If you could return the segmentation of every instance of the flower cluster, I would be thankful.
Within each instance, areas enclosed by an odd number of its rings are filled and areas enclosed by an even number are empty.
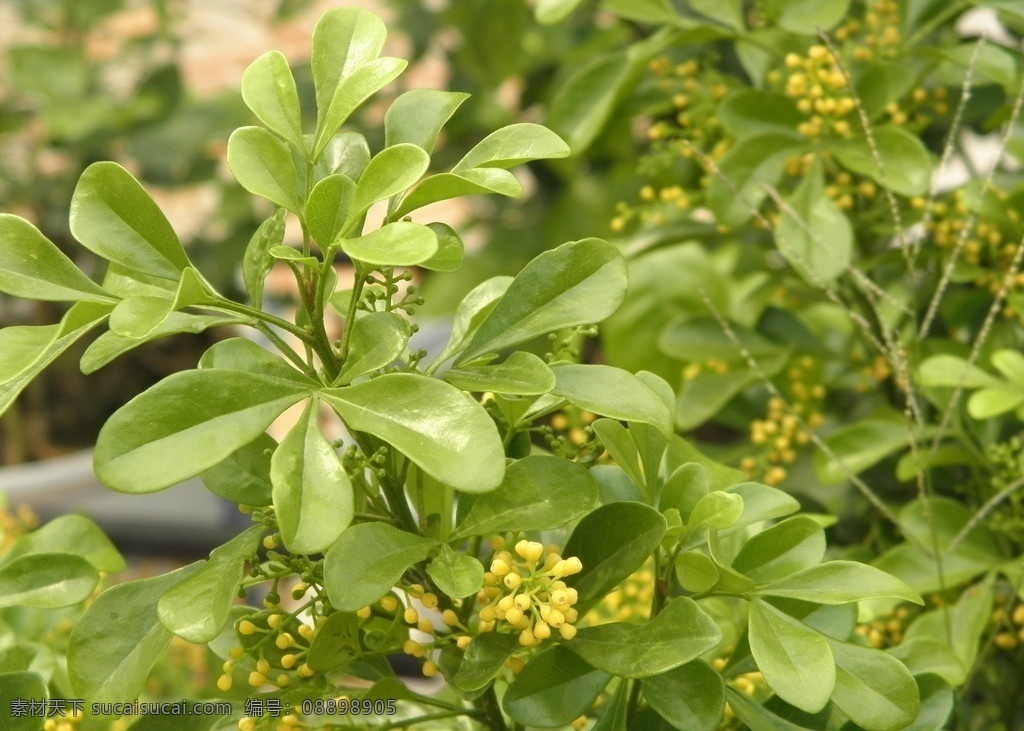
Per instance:
[[[587,625],[595,625],[618,621],[631,622],[649,619],[653,600],[656,580],[654,562],[650,560],[618,585],[614,590],[610,592],[584,617]]]
[[[806,117],[797,127],[798,132],[808,138],[815,138],[831,134],[844,138],[853,137],[856,104],[848,87],[848,79],[826,46],[814,45],[809,48],[805,57],[792,52],[785,57],[786,78],[783,86],[785,94],[796,101],[797,109]],[[770,76],[769,81],[779,80],[780,75],[776,72]]]
[[[534,647],[557,631],[564,640],[572,639],[577,632],[573,624],[579,616],[573,605],[578,601],[577,592],[563,581],[564,577],[579,573],[583,565],[577,557],[562,558],[555,547],[545,548],[541,543],[522,540],[514,546],[514,553],[502,550],[495,554],[489,570],[484,577],[484,586],[475,598],[484,605],[479,612],[479,630],[483,632],[508,628],[519,633],[519,643],[525,647]]]
[[[294,615],[275,609],[271,609],[251,614],[236,623],[236,632],[241,644],[229,650],[229,658],[223,665],[223,673],[217,681],[217,688],[223,692],[230,690],[234,683],[233,673],[244,658],[257,658],[254,666],[247,676],[248,685],[257,688],[273,684],[282,689],[295,680],[312,677],[317,673],[305,662],[310,645],[316,634],[315,628],[302,622]]]

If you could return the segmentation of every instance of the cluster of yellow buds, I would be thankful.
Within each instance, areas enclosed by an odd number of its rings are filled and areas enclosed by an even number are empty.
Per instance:
[[[272,722],[274,731],[294,731],[302,725],[302,719],[294,713],[289,713],[278,717],[266,717],[262,721],[263,726],[266,727],[267,722]],[[261,725],[261,719],[250,717],[244,717],[237,722],[238,731],[256,731]]]
[[[316,634],[315,628],[299,620],[296,616],[280,611],[270,610],[252,614],[236,623],[236,632],[242,644],[229,649],[229,659],[222,665],[223,674],[218,678],[217,687],[223,692],[230,690],[233,684],[233,674],[239,662],[248,655],[258,655],[255,667],[247,676],[248,685],[255,688],[271,685],[281,688],[288,686],[296,677],[302,679],[314,676],[316,672],[305,661],[310,645]]]
[[[76,709],[68,709],[63,717],[57,718],[47,718],[43,725],[43,731],[74,731],[78,728],[78,724],[84,720],[84,713]]]
[[[895,646],[901,643],[906,629],[912,618],[911,612],[905,607],[899,607],[886,615],[865,623],[858,624],[855,631],[866,639],[870,646],[877,649],[882,649]]]
[[[557,631],[564,640],[572,639],[576,633],[574,623],[579,616],[574,606],[578,598],[576,590],[567,586],[562,578],[581,572],[582,564],[577,557],[561,558],[556,547],[545,548],[541,543],[521,539],[514,547],[514,553],[502,550],[496,553],[484,578],[484,586],[477,594],[477,601],[485,605],[479,611],[479,628],[481,632],[507,627],[519,633],[519,643],[526,648],[536,646]]]
[[[829,133],[844,138],[853,137],[855,127],[850,123],[855,117],[856,104],[848,87],[848,80],[827,48],[821,44],[809,47],[806,57],[792,52],[785,57],[786,78],[783,85],[784,93],[796,101],[796,107],[806,117],[797,127],[798,132],[808,138],[816,138]],[[781,81],[780,73],[776,72],[769,77],[770,82]]]
[[[634,622],[639,619],[646,620],[650,618],[650,609],[652,604],[656,579],[653,560],[650,560],[624,580],[585,615],[586,625],[596,625],[617,621]]]
[[[28,505],[20,505],[14,513],[10,512],[7,506],[0,504],[0,556],[4,553],[7,549],[19,536],[32,530],[38,526],[39,522],[37,516]]]
[[[1024,644],[1024,604],[1018,604],[1009,612],[1004,606],[1000,606],[992,612],[992,624],[999,629],[992,637],[993,644],[1000,649],[1013,650]],[[1005,597],[997,596],[997,602],[1005,603]]]
[[[438,666],[429,656],[430,651],[438,644],[454,637],[458,646],[464,649],[470,638],[464,635],[456,636],[452,633],[465,629],[457,613],[451,608],[440,611],[441,621],[448,634],[443,638],[438,636],[434,621],[423,615],[411,602],[414,597],[425,610],[439,610],[439,599],[436,594],[426,591],[421,584],[413,584],[405,590],[408,602],[402,613],[402,618],[406,625],[432,637],[429,642],[423,642],[410,638],[403,643],[403,653],[423,660],[422,673],[427,677],[434,677],[438,672]],[[400,607],[396,596],[388,594],[378,602],[384,611],[394,613]]]
[[[684,380],[691,380],[695,378],[703,372],[708,372],[720,375],[728,373],[731,368],[729,363],[718,359],[710,358],[703,361],[695,361],[687,365],[683,370],[682,375]]]
[[[834,32],[834,36],[837,41],[851,41],[853,45],[853,56],[858,60],[871,60],[877,57],[887,58],[897,54],[901,40],[899,3],[894,0],[877,0],[874,4],[864,15],[863,19],[850,19],[838,27]]]

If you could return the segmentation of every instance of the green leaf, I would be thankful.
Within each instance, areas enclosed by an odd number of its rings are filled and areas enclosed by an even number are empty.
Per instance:
[[[213,369],[241,371],[247,371],[265,376],[294,382],[298,386],[304,388],[315,386],[316,382],[293,367],[279,355],[245,337],[235,337],[216,341],[199,359],[198,369]]]
[[[836,680],[836,671],[828,639],[760,599],[750,602],[748,628],[750,648],[758,667],[771,689],[786,702],[808,713],[815,713],[824,708],[833,692]]]
[[[858,75],[855,85],[857,95],[865,112],[871,120],[883,114],[887,104],[897,103],[914,87],[915,77],[912,71],[904,65],[894,62],[874,62]]]
[[[1020,389],[1024,389],[1024,355],[1015,350],[1001,349],[992,354],[991,359],[993,366],[1012,384]]]
[[[304,145],[299,99],[294,79],[286,57],[278,51],[270,51],[260,56],[248,66],[243,75],[241,85],[241,95],[246,104],[265,126],[300,150]]]
[[[673,432],[672,414],[658,394],[639,378],[627,371],[610,366],[595,364],[568,364],[553,367],[556,383],[552,393],[566,399],[572,404],[600,415],[626,421],[646,423],[655,427],[666,436]]]
[[[679,511],[682,520],[687,521],[696,503],[709,492],[708,476],[703,466],[695,462],[687,462],[672,471],[662,488],[659,506],[662,510],[675,509]]]
[[[743,499],[743,513],[739,521],[726,532],[731,533],[763,520],[770,520],[788,515],[800,509],[800,503],[792,497],[779,489],[756,483],[745,482],[726,487],[725,492],[737,494]]]
[[[484,320],[507,290],[514,278],[506,276],[498,276],[486,280],[475,287],[464,297],[457,307],[453,317],[451,332],[448,342],[430,366],[432,370],[462,349],[464,345],[476,332]]]
[[[260,539],[267,529],[262,525],[254,525],[210,553],[208,560],[197,562],[198,567],[182,581],[166,591],[157,601],[157,613],[161,623],[167,630],[191,643],[202,644],[209,642],[218,636],[228,621],[229,611],[237,598],[237,592],[243,578],[243,569],[247,560],[255,556]]]
[[[729,0],[723,3],[716,0],[690,0],[689,6],[697,12],[707,17],[715,20],[733,29],[740,30],[745,29],[743,0]]]
[[[350,239],[340,239],[338,243],[343,251],[354,260],[378,266],[412,266],[428,260],[437,252],[438,246],[437,236],[430,227],[412,222],[400,221],[388,224],[366,235]]]
[[[581,572],[568,578],[567,583],[578,591],[577,609],[582,614],[618,584],[643,565],[659,544],[667,527],[665,519],[659,512],[643,504],[626,502],[616,502],[599,507],[580,520],[563,548],[562,555],[568,557],[575,556],[581,560],[583,567]]]
[[[390,373],[360,384],[320,391],[322,398],[333,407],[350,429],[370,433],[387,442],[403,453],[427,473],[441,482],[464,492],[486,492],[500,486],[504,473],[504,450],[495,425],[484,409],[466,394],[444,382],[409,373]]]
[[[881,651],[847,643],[831,641],[830,645],[836,668],[836,679],[832,702],[857,725],[870,731],[895,731],[906,728],[917,717],[920,704],[918,687],[913,676],[899,660]]]
[[[462,196],[493,193],[510,197],[519,197],[523,191],[522,185],[514,175],[506,170],[498,168],[478,168],[463,171],[459,173],[441,173],[424,178],[404,197],[392,217],[399,217],[429,204]]]
[[[918,677],[930,672],[940,677],[951,686],[956,687],[962,684],[966,679],[967,675],[955,652],[946,641],[927,637],[914,636],[905,638],[900,644],[885,650],[907,667],[911,674]]]
[[[604,0],[603,7],[622,18],[642,23],[655,24],[684,24],[684,19],[677,13],[668,0]]]
[[[373,203],[397,195],[411,186],[426,172],[430,161],[429,155],[421,148],[413,144],[401,143],[384,149],[372,158],[357,182],[351,210],[346,221],[345,230],[351,228]]]
[[[11,711],[13,702],[44,701],[51,697],[46,681],[38,673],[30,671],[0,673],[0,708],[4,709],[5,714],[4,727],[5,731],[42,731],[46,720],[44,715],[33,713],[18,717]]]
[[[641,463],[639,453],[631,432],[619,422],[612,419],[602,418],[594,421],[592,427],[595,433],[616,464],[623,470],[637,488],[643,491],[648,481]]]
[[[361,654],[361,649],[359,626],[361,622],[360,618],[354,614],[346,612],[335,612],[327,617],[326,621],[319,627],[310,645],[307,662],[311,668],[320,672],[331,670],[344,663],[358,659]]]
[[[317,131],[313,147],[313,158],[318,158],[335,132],[348,118],[351,114],[375,93],[399,76],[408,64],[404,59],[385,57],[368,62],[353,71],[351,75],[342,79],[338,85],[330,105],[326,107],[318,105],[319,109]]]
[[[11,214],[0,214],[0,291],[12,296],[40,300],[110,302],[114,297],[90,279],[64,254],[34,226],[26,220]]]
[[[725,701],[725,687],[721,676],[702,660],[698,659],[663,673],[646,678],[643,683],[643,695],[654,710],[677,729],[688,731],[714,731],[722,719]]]
[[[675,425],[682,430],[692,430],[717,416],[728,403],[753,385],[761,383],[765,375],[770,377],[781,370],[787,363],[788,355],[784,353],[770,358],[759,361],[760,372],[748,367],[745,363],[731,367],[727,372],[703,371],[685,381],[680,389],[675,410]]]
[[[503,533],[509,531],[535,531],[555,529],[582,517],[597,504],[598,487],[588,470],[568,460],[546,455],[530,455],[514,462],[506,468],[504,480],[498,489],[478,496],[452,535],[452,539]]]
[[[707,190],[708,204],[720,223],[729,226],[738,226],[748,221],[767,196],[766,186],[775,186],[781,178],[786,160],[804,150],[804,142],[795,134],[771,132],[742,138],[728,151],[719,164],[719,169],[724,180],[716,175],[710,180]]]
[[[735,713],[738,719],[748,726],[751,731],[819,731],[819,727],[810,728],[802,725],[798,725],[780,717],[764,706],[730,685],[725,687],[728,705]]]
[[[437,252],[427,260],[420,263],[419,266],[433,271],[452,272],[457,271],[463,263],[465,248],[461,238],[449,225],[439,222],[431,222],[426,225],[437,235],[438,245]]]
[[[324,563],[324,584],[333,607],[342,611],[355,611],[378,600],[391,590],[407,569],[427,558],[438,545],[435,541],[403,531],[381,522],[371,522],[350,526],[326,552]]]
[[[379,16],[361,7],[345,7],[328,10],[320,17],[313,31],[311,62],[317,105],[320,115],[324,114],[335,96],[339,82],[354,72],[358,67],[375,59],[379,56],[387,34],[386,26]]]
[[[470,555],[452,550],[448,545],[443,545],[439,554],[430,563],[426,569],[427,573],[437,586],[445,595],[455,598],[464,598],[476,593],[483,586],[484,568],[478,559]]]
[[[261,307],[264,282],[273,265],[273,260],[269,255],[270,249],[283,243],[285,231],[285,221],[287,213],[286,208],[279,208],[275,214],[263,222],[252,236],[245,250],[242,267],[243,279],[252,305]]]
[[[901,531],[909,542],[923,548],[933,556],[942,555],[944,559],[949,555],[952,542],[965,526],[974,519],[975,511],[959,502],[945,497],[935,496],[930,498],[914,500],[903,507],[898,514]],[[993,565],[1001,561],[1004,556],[992,531],[983,522],[977,524],[964,535],[954,553],[957,557],[974,561],[981,565]]]
[[[966,388],[994,387],[998,388],[1003,382],[976,366],[971,365],[964,359],[954,355],[940,354],[927,358],[922,362],[918,371],[918,380],[922,386],[931,387],[947,387],[956,388],[962,385]]]
[[[740,347],[751,357],[759,361],[786,353],[788,349],[775,343],[756,332],[734,322],[728,322],[733,338],[726,332],[719,321],[711,317],[689,317],[675,320],[665,327],[658,340],[659,347],[673,358],[690,362],[720,360],[730,363],[746,363]]]
[[[826,544],[824,530],[816,521],[806,516],[796,516],[779,523],[750,538],[733,561],[732,567],[757,583],[769,582],[819,564],[824,555]]]
[[[319,181],[310,192],[306,204],[306,219],[310,232],[321,247],[325,248],[345,232],[347,219],[351,210],[356,188],[355,183],[345,175],[340,173],[328,176]]]
[[[722,632],[713,619],[688,597],[678,597],[667,602],[661,612],[645,624],[618,622],[582,628],[566,646],[593,666],[613,675],[631,678],[644,678],[662,673],[689,662],[718,645],[722,638]]]
[[[161,625],[157,610],[157,604],[161,596],[198,569],[197,563],[160,576],[127,582],[107,589],[92,603],[74,626],[68,640],[68,673],[76,694],[93,702],[130,702],[138,697],[153,666],[171,640],[172,634]]]
[[[71,200],[70,221],[71,232],[84,246],[100,256],[133,271],[167,279],[177,280],[181,271],[190,264],[177,236],[161,210],[135,179],[121,166],[112,162],[97,162],[87,167],[79,180]]]
[[[292,554],[318,553],[327,549],[351,523],[355,510],[352,484],[339,456],[332,445],[321,432],[318,425],[318,400],[310,399],[297,423],[282,440],[272,457],[270,474],[274,509],[284,544]]]
[[[742,497],[732,492],[720,491],[712,491],[700,498],[694,506],[687,521],[686,528],[688,534],[703,526],[708,526],[721,531],[734,525],[742,515],[744,506]]]
[[[451,679],[453,686],[462,692],[473,692],[483,688],[503,669],[505,661],[520,648],[517,637],[509,634],[490,632],[477,634],[469,644],[457,672]]]
[[[11,326],[0,328],[0,415],[6,411],[25,387],[45,368],[86,333],[109,316],[111,306],[90,302],[77,302],[67,311],[59,324],[40,326]]]
[[[738,139],[763,133],[780,132],[784,134],[791,134],[803,119],[793,100],[780,93],[756,89],[744,88],[729,95],[720,105],[717,112],[718,118],[727,132]]]
[[[363,315],[347,326],[353,327],[349,339],[348,354],[344,364],[336,379],[336,384],[346,384],[362,375],[375,371],[392,363],[400,357],[406,348],[411,333],[408,322],[398,314],[384,312],[374,312]]]
[[[778,596],[831,605],[882,597],[892,597],[919,604],[923,604],[919,595],[903,582],[895,577],[872,566],[852,561],[836,560],[808,568],[760,588],[759,593],[772,596]]]
[[[968,399],[967,408],[968,412],[972,418],[980,420],[989,419],[1012,410],[1024,404],[1024,391],[1016,387],[992,388],[984,388],[977,391]]]
[[[815,452],[814,467],[819,480],[826,485],[838,483],[871,467],[890,455],[906,447],[911,437],[906,424],[895,420],[863,419],[839,428],[827,436],[824,441],[831,451],[831,456],[821,451]]]
[[[83,557],[98,571],[108,574],[117,574],[125,569],[125,560],[109,539],[95,523],[85,516],[69,514],[55,518],[36,530],[18,537],[9,547],[0,560],[0,565],[7,564],[20,557],[36,554],[68,553]]]
[[[285,143],[264,128],[250,126],[236,129],[228,139],[227,159],[230,170],[243,188],[297,214],[301,214],[298,172],[291,152]]]
[[[510,395],[542,395],[552,390],[556,383],[555,375],[545,361],[534,354],[523,351],[515,351],[502,363],[490,365],[469,365],[461,367],[454,367],[445,372],[444,379],[460,389],[476,392],[491,392]]]
[[[561,645],[555,645],[535,656],[516,676],[504,694],[502,705],[506,713],[517,723],[543,727],[563,726],[589,710],[610,679],[610,675],[591,666]]]
[[[84,557],[69,553],[31,553],[5,562],[0,568],[0,608],[22,605],[27,607],[46,608],[62,607],[77,604],[89,597],[99,580],[98,570]]]
[[[839,163],[853,172],[868,176],[880,185],[887,187],[897,194],[906,196],[927,195],[930,186],[932,171],[932,164],[928,153],[920,139],[903,129],[895,126],[882,126],[874,129],[873,133],[879,156],[882,161],[884,170],[878,167],[871,149],[863,136],[841,143],[835,143],[829,147]]]
[[[538,0],[534,8],[534,15],[537,22],[543,24],[552,24],[560,22],[573,13],[585,0]]]
[[[531,123],[519,123],[503,127],[491,133],[471,149],[452,169],[453,173],[481,167],[506,169],[532,160],[569,157],[570,153],[568,145],[555,133],[543,126]]]
[[[270,481],[271,455],[279,444],[265,432],[251,442],[233,452],[225,459],[201,473],[200,477],[205,485],[213,494],[241,505],[258,506],[267,506],[272,504],[272,486]]]
[[[426,89],[412,89],[398,96],[391,104],[384,116],[385,146],[407,143],[416,145],[428,153],[432,153],[437,138],[444,125],[461,105],[470,95],[465,93]]]
[[[845,272],[852,259],[854,249],[852,227],[846,215],[825,193],[825,180],[823,166],[818,161],[787,199],[788,207],[782,210],[783,216],[775,230],[775,242],[780,252],[801,276],[811,283],[817,285],[830,282]]]
[[[94,463],[98,477],[112,489],[131,493],[153,492],[173,485],[219,463],[239,448],[253,441],[287,408],[308,394],[300,384],[261,374],[219,369],[188,370],[173,374],[133,399],[112,415],[101,430],[94,454]]]
[[[850,0],[774,0],[773,4],[778,11],[777,24],[784,29],[793,33],[805,35],[816,35],[820,30],[827,31],[836,25],[847,16]]]
[[[371,152],[365,136],[353,130],[337,132],[329,141],[314,166],[313,180],[318,181],[334,174],[341,174],[354,182],[359,179],[371,159]]]

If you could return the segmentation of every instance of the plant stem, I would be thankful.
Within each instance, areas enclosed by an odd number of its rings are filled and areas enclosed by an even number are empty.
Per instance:
[[[508,731],[508,727],[506,723],[496,696],[493,684],[476,702],[484,718],[485,723],[491,731]]]
[[[355,277],[350,301],[347,309],[341,343],[339,349],[339,357],[342,362],[347,358],[350,339],[356,311],[358,305],[368,272],[364,271],[360,265],[356,263]]]

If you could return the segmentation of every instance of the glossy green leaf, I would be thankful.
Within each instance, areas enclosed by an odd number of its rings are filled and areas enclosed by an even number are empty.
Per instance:
[[[157,604],[161,596],[196,571],[200,566],[193,564],[160,576],[118,584],[104,591],[88,608],[72,629],[68,642],[68,673],[76,694],[93,702],[128,702],[136,699],[142,690],[151,669],[171,640],[172,634],[161,625],[157,611]]]
[[[388,224],[368,234],[356,238],[339,240],[340,247],[351,259],[377,266],[412,266],[428,260],[437,252],[438,246],[437,236],[430,227],[412,222],[401,221]]]
[[[852,561],[836,560],[808,568],[759,588],[760,593],[767,595],[793,598],[823,604],[840,604],[874,598],[891,597],[918,604],[923,603],[919,595],[903,582],[895,577],[872,566]]]
[[[743,482],[726,488],[727,492],[739,495],[743,500],[743,513],[739,521],[732,526],[727,532],[737,531],[759,521],[773,519],[786,516],[799,510],[800,506],[799,502],[784,492],[772,487],[757,483]]]
[[[94,463],[98,477],[112,489],[132,493],[153,492],[173,485],[219,463],[239,448],[255,440],[285,409],[305,396],[309,392],[297,383],[255,373],[216,369],[200,369],[173,374],[133,399],[112,415],[100,432],[94,454]],[[152,414],[161,414],[160,420],[152,420]]]
[[[372,158],[357,182],[351,210],[346,225],[346,229],[352,226],[366,211],[373,203],[397,195],[414,184],[426,171],[430,161],[429,155],[420,147],[407,143],[401,143],[384,149]]]
[[[939,354],[925,359],[921,364],[918,373],[918,380],[922,386],[933,387],[949,387],[954,388],[962,386],[966,388],[992,387],[998,388],[1002,383],[999,379],[974,365],[969,365],[966,359],[957,356],[945,354]]]
[[[553,727],[567,724],[587,711],[610,680],[610,675],[593,667],[561,645],[555,645],[535,656],[516,676],[504,694],[502,705],[506,713],[517,723],[543,727]]]
[[[567,364],[553,367],[556,383],[553,393],[566,399],[572,404],[600,415],[622,420],[649,424],[657,428],[665,435],[671,434],[673,430],[671,412],[658,395],[638,377],[624,370],[601,364]]]
[[[71,301],[84,300],[99,302],[110,302],[114,297],[90,279],[64,254],[33,225],[20,217],[9,214],[0,214],[0,291],[13,296],[41,300]]]
[[[311,668],[320,672],[331,670],[343,663],[355,661],[361,654],[361,648],[359,628],[361,621],[355,614],[346,612],[335,612],[327,617],[325,622],[319,627],[310,645],[307,662]]]
[[[311,399],[295,425],[282,440],[272,457],[270,473],[273,503],[283,542],[290,552],[296,554],[318,553],[327,549],[351,523],[355,510],[352,484],[339,456],[318,426],[318,401]]]
[[[815,472],[822,483],[831,484],[840,482],[869,468],[888,456],[906,447],[911,436],[905,423],[895,420],[863,419],[854,423],[840,427],[826,437],[825,442],[833,455],[828,455],[820,451],[815,453],[814,462]]]
[[[157,613],[161,623],[167,630],[192,643],[201,644],[209,642],[218,636],[228,621],[229,611],[237,598],[237,591],[244,576],[243,569],[246,561],[255,556],[260,539],[267,529],[261,525],[255,525],[212,551],[208,560],[198,562],[198,567],[182,581],[166,591],[157,602]]]
[[[380,53],[387,35],[386,25],[379,16],[361,7],[331,8],[320,17],[313,31],[311,63],[316,95],[317,108],[322,116],[334,99],[339,82],[350,75],[360,66],[377,58]]]
[[[825,193],[825,179],[823,166],[818,162],[786,200],[789,208],[783,208],[781,220],[775,229],[776,246],[793,268],[812,284],[818,285],[832,281],[845,272],[852,260],[854,251],[852,227],[846,215]]]
[[[556,380],[551,368],[539,356],[523,351],[515,351],[501,363],[484,365],[470,365],[452,368],[445,372],[444,379],[460,389],[476,392],[491,392],[510,395],[540,395],[551,391],[555,386]]]
[[[280,51],[270,51],[260,56],[248,66],[243,75],[241,85],[241,95],[246,104],[266,127],[301,150],[304,143],[298,94],[288,61]]]
[[[28,701],[46,701],[51,696],[46,681],[38,673],[30,671],[0,673],[0,708],[4,709],[4,731],[42,731],[47,720],[44,714],[28,713]],[[22,716],[16,716],[11,709],[14,701],[25,702],[26,713]]]
[[[503,127],[491,133],[470,150],[453,168],[452,172],[456,173],[475,168],[485,167],[506,169],[532,160],[569,157],[570,151],[568,145],[555,133],[543,126],[531,123],[518,123]]]
[[[476,593],[483,586],[484,568],[477,558],[464,553],[452,550],[448,545],[443,545],[439,554],[431,561],[426,570],[433,582],[445,595],[455,598],[464,598]]]
[[[534,531],[555,529],[580,518],[596,506],[598,487],[588,470],[568,460],[546,455],[530,455],[514,462],[506,468],[504,480],[498,489],[476,497],[469,511],[459,523],[452,537],[457,538],[498,534],[508,531]]]
[[[245,250],[242,265],[243,278],[250,301],[254,306],[261,307],[264,282],[274,263],[268,253],[271,248],[283,244],[285,229],[285,220],[287,212],[286,208],[279,208],[274,215],[263,221],[251,238]]]
[[[418,265],[424,268],[434,271],[451,272],[457,271],[463,263],[465,252],[465,247],[461,238],[449,225],[439,222],[431,222],[426,225],[437,235],[438,248],[434,255]]]
[[[229,168],[243,188],[297,214],[303,212],[300,200],[298,172],[291,152],[285,143],[264,128],[251,126],[237,129],[232,133],[228,141],[227,158]]]
[[[70,222],[71,232],[84,246],[100,256],[134,271],[159,277],[176,280],[189,261],[173,229],[160,209],[138,182],[123,168],[114,162],[97,162],[87,167],[79,180],[71,201]]]
[[[455,688],[464,692],[472,692],[484,688],[504,667],[505,661],[520,648],[517,636],[509,634],[490,632],[477,634],[469,644],[458,670],[451,681]]]
[[[353,130],[337,132],[327,143],[319,158],[314,166],[313,180],[317,182],[333,174],[341,174],[353,181],[358,180],[371,159],[371,152],[365,136]]]
[[[220,339],[207,349],[201,357],[198,365],[199,369],[213,369],[241,371],[247,371],[265,376],[294,382],[297,386],[305,388],[317,385],[316,381],[292,367],[284,358],[250,339],[242,337]]]
[[[967,411],[973,419],[986,420],[1013,410],[1024,404],[1024,391],[1020,386],[1009,386],[1001,388],[983,388],[972,394],[967,403]]]
[[[272,437],[264,433],[251,442],[234,451],[225,459],[201,473],[200,477],[207,489],[216,495],[241,505],[258,506],[267,506],[272,504],[272,487],[270,479],[271,455],[278,445]]]
[[[560,22],[570,15],[582,4],[584,0],[538,0],[534,8],[534,16],[538,23],[545,24],[552,24]]]
[[[689,662],[718,645],[722,638],[720,627],[693,600],[686,597],[678,597],[667,602],[662,611],[646,624],[618,622],[582,628],[566,646],[593,666],[611,674],[631,678],[644,678],[662,673]]]
[[[926,195],[930,187],[932,172],[932,163],[928,153],[920,139],[904,129],[892,125],[874,128],[873,133],[879,156],[884,168],[879,168],[865,138],[859,137],[830,147],[838,162],[851,171],[870,177],[878,184],[889,188],[895,193],[906,196]]]
[[[602,418],[594,421],[592,427],[595,433],[618,466],[623,470],[638,489],[643,490],[648,481],[641,463],[639,452],[631,432],[619,422],[612,419]]]
[[[513,281],[513,277],[497,276],[486,280],[475,287],[464,297],[457,307],[453,317],[451,332],[448,342],[431,365],[432,370],[461,350],[478,329]]]
[[[108,305],[90,302],[77,302],[67,311],[59,324],[40,326],[11,326],[0,328],[0,415],[6,411],[25,387],[45,368],[86,333],[107,318],[112,308]]]
[[[705,554],[698,551],[685,551],[676,555],[674,566],[675,575],[681,587],[686,591],[693,594],[700,594],[712,590],[719,582],[721,575],[721,571],[716,562]]]
[[[744,88],[729,95],[720,105],[717,112],[718,117],[726,131],[736,138],[742,138],[761,133],[780,132],[788,134],[796,130],[797,125],[804,120],[793,100],[780,93],[756,89]]]
[[[1015,350],[1001,349],[993,353],[991,357],[993,366],[1012,384],[1024,389],[1024,355]]]
[[[824,556],[826,545],[824,530],[817,522],[807,516],[797,516],[781,522],[751,537],[743,547],[732,563],[732,567],[757,583],[769,582],[818,564]]]
[[[833,692],[836,680],[836,671],[828,639],[760,599],[755,599],[750,603],[748,628],[750,648],[758,667],[771,689],[786,702],[808,713],[815,713],[824,708]]]
[[[643,683],[643,694],[648,703],[667,721],[682,731],[714,731],[722,719],[725,701],[725,687],[721,676],[702,660],[698,659],[663,673],[646,678]]]
[[[411,89],[398,96],[391,104],[384,116],[385,146],[407,143],[416,145],[428,153],[432,153],[437,138],[444,125],[461,105],[470,95],[465,93],[426,89]]]
[[[359,317],[351,324],[352,330],[349,341],[347,358],[336,380],[337,384],[345,384],[361,376],[387,366],[399,358],[405,350],[411,333],[408,322],[396,313],[374,312]]]
[[[0,608],[22,605],[27,607],[48,608],[69,606],[84,601],[92,592],[99,580],[99,572],[87,559],[79,555],[68,553],[28,553],[0,565]]]
[[[454,173],[443,173],[426,177],[403,198],[394,215],[396,217],[405,215],[412,211],[432,203],[469,195],[486,194],[497,194],[509,197],[519,197],[523,191],[522,185],[514,175],[508,171],[500,168],[476,168]]]
[[[659,512],[641,503],[616,502],[599,507],[580,520],[562,549],[562,555],[579,557],[583,566],[581,572],[568,578],[566,582],[578,591],[577,610],[583,613],[642,565],[658,546],[667,528],[666,520]]]
[[[426,559],[438,545],[435,541],[403,531],[381,522],[372,522],[350,526],[326,552],[324,567],[325,588],[333,606],[342,611],[355,611],[378,600],[392,589],[404,572],[415,564]]]
[[[662,510],[671,509],[677,509],[682,520],[688,520],[693,508],[699,500],[709,492],[709,486],[707,473],[703,466],[695,462],[688,462],[673,470],[663,485],[659,505]]]
[[[322,390],[321,394],[352,430],[370,433],[394,446],[426,472],[443,483],[465,492],[486,492],[500,486],[504,473],[504,450],[495,425],[483,408],[466,394],[444,382],[409,373],[392,373],[352,386]]]
[[[906,728],[917,717],[920,704],[918,687],[913,676],[899,660],[881,651],[852,644],[832,641],[830,645],[836,668],[836,679],[832,702],[857,725],[870,731],[895,731]]]
[[[619,681],[618,686],[608,702],[602,704],[604,708],[598,721],[591,727],[591,731],[628,731],[627,723],[629,719],[629,713],[630,699],[635,682]],[[651,728],[648,724],[643,728]]]
[[[355,183],[345,175],[338,173],[326,177],[318,182],[309,194],[306,204],[306,222],[313,237],[323,249],[345,232],[347,219],[351,210],[356,188]]]
[[[740,139],[727,153],[718,164],[722,178],[716,175],[711,178],[707,189],[708,203],[720,223],[729,226],[739,225],[749,220],[768,195],[765,186],[775,186],[781,178],[786,160],[800,152],[804,146],[802,139],[794,133],[769,132]]]
[[[686,524],[687,532],[691,533],[699,527],[708,526],[721,531],[734,525],[742,515],[744,506],[742,497],[735,493],[723,491],[712,491],[700,498],[693,507]]]
[[[729,684],[726,688],[727,702],[738,718],[752,731],[819,731],[819,729],[797,724],[780,717],[764,706]]]
[[[339,84],[333,99],[326,112],[318,123],[318,133],[315,139],[313,151],[314,158],[318,157],[335,131],[345,122],[352,113],[375,93],[399,76],[407,66],[407,62],[403,59],[384,57],[369,62],[359,67]]]
[[[32,554],[51,553],[68,553],[83,557],[98,571],[108,574],[117,574],[125,569],[125,562],[123,557],[103,531],[91,520],[85,516],[70,514],[57,517],[35,530],[18,537],[9,547],[0,560],[0,565],[7,564],[18,558]]]

